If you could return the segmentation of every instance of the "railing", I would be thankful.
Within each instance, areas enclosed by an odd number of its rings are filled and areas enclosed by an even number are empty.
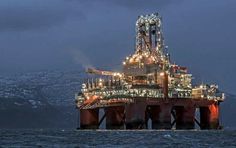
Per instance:
[[[164,98],[164,95],[161,89],[125,89],[101,90],[97,89],[99,90],[96,90],[88,92],[84,92],[84,95],[87,96],[94,96],[94,95],[98,96],[103,100],[115,99],[132,98],[138,97],[143,98],[154,98],[158,99],[160,98]],[[192,94],[188,91],[182,91],[182,92],[177,94],[172,91],[169,91],[168,98],[194,98],[190,95]],[[221,97],[211,96],[207,96],[199,99],[216,100],[221,101],[225,100]],[[81,96],[77,96],[76,99],[79,104],[82,104],[85,99]]]
[[[87,96],[91,96],[95,95],[99,96],[104,99],[119,98],[130,98],[135,97],[158,98],[162,98],[164,97],[164,93],[163,93],[162,89],[156,89],[140,88],[136,88],[134,89],[105,89],[103,90],[99,89],[91,91],[86,91],[83,93]],[[182,92],[178,94],[174,93],[171,91],[169,91],[169,95],[168,93],[169,98],[191,98],[191,93],[188,91]]]

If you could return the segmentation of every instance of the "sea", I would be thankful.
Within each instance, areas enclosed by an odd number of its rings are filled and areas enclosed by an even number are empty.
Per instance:
[[[205,148],[203,147],[212,148],[223,147],[232,148],[236,148],[236,130],[193,130],[189,131],[181,130],[82,130],[60,129],[22,129],[18,130],[14,129],[2,129],[0,132],[0,147],[3,148],[13,147],[17,148],[32,147],[43,147],[68,148],[72,148],[76,147],[81,148],[88,148],[92,147],[105,148],[140,148],[144,147],[151,148],[155,147],[159,148],[180,148],[184,147],[191,148]]]

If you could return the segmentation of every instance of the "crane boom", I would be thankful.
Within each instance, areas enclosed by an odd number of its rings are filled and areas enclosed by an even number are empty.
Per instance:
[[[108,71],[100,70],[93,68],[88,68],[86,72],[92,74],[102,75],[107,76],[114,76],[118,74],[117,72]]]

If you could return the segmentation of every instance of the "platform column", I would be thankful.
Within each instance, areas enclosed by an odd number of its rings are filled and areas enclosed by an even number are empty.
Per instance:
[[[176,129],[194,129],[195,127],[195,109],[196,111],[195,107],[190,105],[191,106],[179,106],[175,107],[176,119]]]
[[[219,127],[219,107],[218,103],[214,103],[216,104],[213,104],[209,106],[210,114],[210,120],[209,118],[210,124],[210,129],[218,129]]]
[[[126,129],[142,129],[146,128],[145,120],[145,116],[146,106],[147,106],[145,101],[143,100],[144,101],[135,100],[137,101],[131,104],[127,104],[125,108],[125,119]]]
[[[124,106],[113,106],[105,108],[106,116],[106,129],[124,129],[124,116],[125,118],[124,110]]]
[[[158,117],[157,121],[155,121],[155,127],[153,128],[158,129],[171,129],[171,113],[172,105],[168,103],[165,103],[160,105],[160,110],[159,114],[158,114],[155,116],[159,116]]]
[[[207,107],[200,107],[200,119],[201,129],[218,129],[219,127],[219,107],[218,103],[213,103],[215,104],[212,104]]]
[[[99,127],[99,109],[80,109],[80,129],[98,129]]]

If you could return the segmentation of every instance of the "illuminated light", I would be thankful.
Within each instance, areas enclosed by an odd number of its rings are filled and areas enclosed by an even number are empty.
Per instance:
[[[102,86],[102,83],[101,82],[97,85]]]
[[[86,84],[84,82],[82,85],[83,90],[84,89],[86,88]]]
[[[132,57],[130,60],[130,63],[134,63],[132,62],[134,61]]]
[[[225,93],[222,93],[222,99],[225,99]]]
[[[123,62],[123,65],[126,65],[126,62]]]
[[[160,76],[164,76],[164,72],[162,72],[161,71]]]

